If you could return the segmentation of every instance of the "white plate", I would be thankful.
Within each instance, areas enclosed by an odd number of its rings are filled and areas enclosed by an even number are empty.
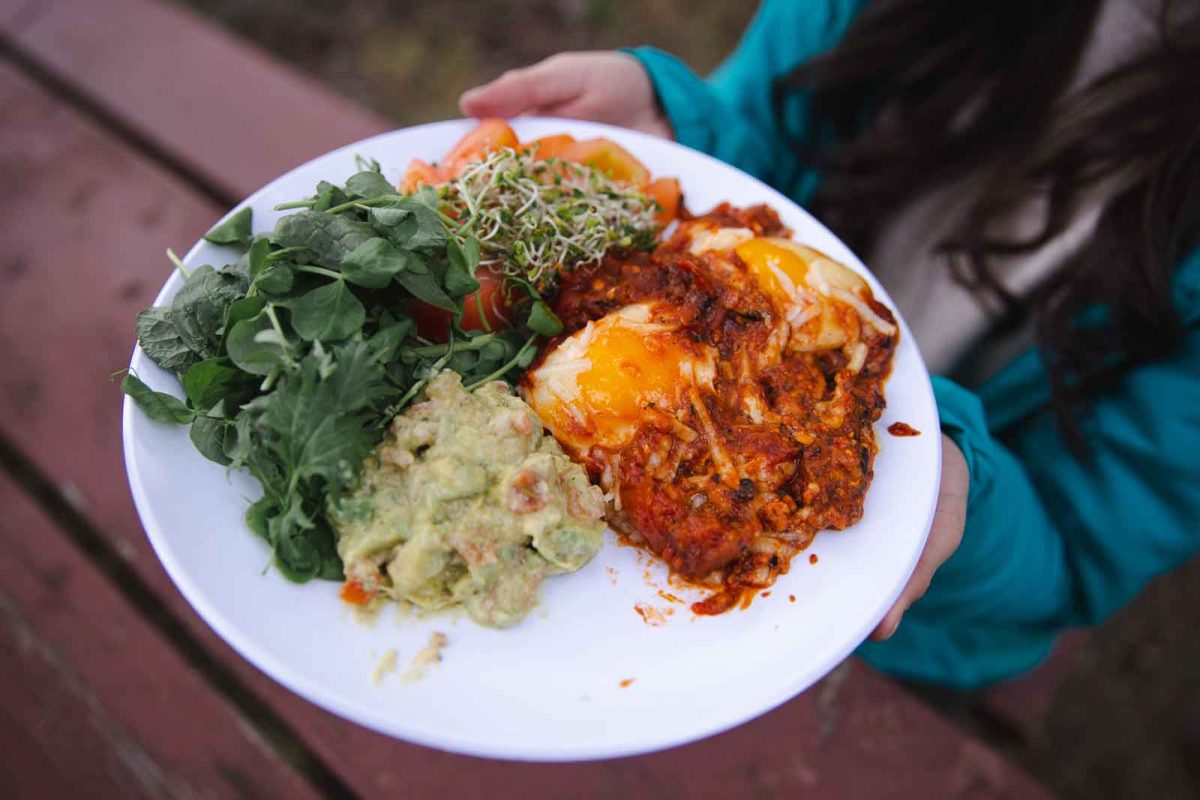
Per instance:
[[[685,596],[668,585],[664,567],[630,548],[616,545],[611,533],[599,555],[580,572],[546,581],[537,608],[514,630],[488,630],[457,616],[402,617],[388,609],[371,626],[357,621],[339,600],[334,582],[294,585],[270,568],[268,547],[243,524],[243,510],[260,491],[252,478],[207,461],[191,445],[185,428],[152,422],[126,398],[123,413],[126,466],[135,503],[155,551],[188,601],[226,641],[264,672],[314,703],[377,731],[444,750],[498,758],[547,761],[596,759],[641,753],[696,740],[750,720],[797,695],[848,656],[882,617],[908,578],[924,543],[936,498],[940,465],[939,426],[928,375],[904,321],[887,393],[888,407],[876,429],[880,449],[862,521],[844,532],[823,532],[770,591],[745,610],[701,618],[659,596],[659,589]],[[679,176],[690,209],[702,211],[719,202],[771,204],[801,240],[866,274],[878,299],[895,306],[850,250],[806,212],[772,189],[728,165],[674,143],[618,128],[567,120],[527,118],[513,122],[522,140],[553,133],[609,137],[625,146],[658,176]],[[377,158],[393,182],[413,157],[437,160],[473,123],[459,120],[395,131],[352,144],[302,165],[256,192],[236,208],[253,207],[255,232],[270,231],[279,215],[274,204],[309,196],[320,178],[339,183],[355,172],[354,155]],[[435,630],[449,635],[443,661],[419,681],[401,681],[401,675]],[[183,396],[178,383],[137,348],[129,366],[153,388]],[[234,259],[232,252],[200,241],[189,252],[184,263],[222,265]],[[397,650],[400,669],[374,684],[371,674],[386,650]],[[660,626],[649,626],[635,610],[636,602],[671,613]],[[892,438],[884,429],[898,419],[924,432],[913,438]],[[183,282],[172,272],[154,303],[165,303]]]

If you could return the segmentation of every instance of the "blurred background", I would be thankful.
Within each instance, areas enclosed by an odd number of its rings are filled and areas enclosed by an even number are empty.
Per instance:
[[[562,50],[597,49],[648,43],[672,52],[703,72],[713,68],[734,44],[758,4],[750,0],[520,0],[439,0],[432,2],[373,0],[187,0],[186,4],[332,86],[344,94],[405,125],[458,117],[456,99],[463,89],[484,82],[508,68],[520,66]]]
[[[0,634],[13,633],[0,648],[0,736],[9,765],[33,764],[29,742],[65,741],[70,760],[44,768],[93,780],[84,796],[111,796],[97,788],[127,767],[149,781],[135,797],[180,796],[116,737],[109,713],[148,742],[161,709],[149,707],[157,676],[126,670],[129,651],[146,663],[180,665],[180,653],[216,692],[238,706],[278,752],[288,747],[279,721],[314,720],[324,741],[344,738],[346,751],[372,739],[306,707],[289,714],[297,702],[224,650],[174,595],[133,515],[120,465],[117,391],[104,379],[128,359],[134,311],[148,304],[164,275],[163,247],[185,248],[231,203],[302,159],[381,129],[455,117],[460,91],[560,50],[651,44],[673,52],[702,73],[712,69],[734,44],[758,3],[751,0],[459,0],[0,0],[0,172],[22,191],[5,193],[0,204],[0,356],[0,527],[6,552],[0,571]],[[1048,669],[989,703],[910,687],[937,711],[1060,796],[1079,800],[1200,798],[1200,561],[1151,584],[1139,599],[1101,628],[1073,638]],[[838,688],[864,684],[840,669],[808,694],[823,736],[807,757],[828,742],[880,765],[905,750],[887,750],[887,735],[918,741],[925,733],[888,720],[893,698]],[[633,760],[597,765],[585,774],[599,786],[623,770],[659,797],[681,796],[687,785],[655,777],[687,770],[689,752],[715,754],[732,737],[750,751],[755,724],[718,740],[655,757],[653,769]],[[922,769],[953,771],[954,797],[1025,797],[1003,789],[1004,763],[977,753],[973,744],[953,753],[931,750]],[[724,778],[758,797],[783,797],[816,781],[817,768],[796,760]],[[399,744],[388,741],[378,760],[378,787],[404,790]],[[201,749],[185,733],[153,750],[179,759],[199,785],[205,772],[187,760]],[[461,760],[409,747],[405,759],[460,780]],[[299,754],[284,754],[332,797],[342,788]],[[130,616],[108,630],[110,594],[140,607],[141,622]],[[347,118],[340,128],[327,118],[321,135],[302,129],[309,111]],[[326,97],[290,72],[302,73],[373,116]],[[480,774],[510,777],[528,772],[479,761]],[[232,744],[216,776],[236,785]],[[5,769],[0,767],[0,797],[22,796]],[[939,790],[908,794],[898,773],[890,796],[941,797]],[[859,754],[830,733],[843,713],[843,737],[864,743]],[[78,731],[65,727],[73,701],[83,709]],[[55,530],[76,549],[46,550]],[[88,755],[81,744],[102,739],[107,749]],[[176,685],[162,678],[161,697],[170,701]],[[856,769],[843,760],[822,765],[829,771]],[[69,379],[47,365],[76,364]],[[261,132],[256,153],[239,146]],[[81,603],[70,605],[72,573]]]

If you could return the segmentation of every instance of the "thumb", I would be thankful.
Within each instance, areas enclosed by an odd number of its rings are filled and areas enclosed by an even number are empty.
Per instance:
[[[467,91],[459,99],[460,110],[466,117],[510,117],[536,110],[548,110],[571,101],[580,93],[581,83],[578,73],[567,64],[552,57],[530,67],[508,71],[491,82]]]

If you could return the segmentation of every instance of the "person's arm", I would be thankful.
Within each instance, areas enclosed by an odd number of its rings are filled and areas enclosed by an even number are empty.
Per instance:
[[[772,100],[773,81],[811,58],[834,47],[863,5],[863,0],[765,0],[735,50],[707,80],[703,80],[675,57],[654,48],[640,48],[627,51],[637,58],[649,74],[659,100],[679,142],[715,156],[785,190],[797,191],[799,172],[788,138],[803,139],[807,132],[807,97],[800,94],[789,97],[782,120],[776,115]]]
[[[1170,358],[1137,367],[1097,401],[1083,428],[1091,454],[1081,459],[1070,452],[1049,412],[998,439],[990,430],[979,398],[947,380],[934,381],[944,431],[961,449],[971,474],[966,527],[960,546],[936,574],[925,597],[912,606],[891,641],[865,644],[859,651],[871,664],[903,677],[970,690],[1034,667],[1049,652],[1058,632],[1067,627],[1100,622],[1131,599],[1150,580],[1200,551],[1200,311],[1200,290],[1192,289],[1186,338]],[[1200,257],[1190,266],[1200,274]]]

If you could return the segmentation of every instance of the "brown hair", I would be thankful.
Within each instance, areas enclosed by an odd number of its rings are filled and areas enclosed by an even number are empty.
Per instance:
[[[1032,314],[1052,380],[1054,408],[1065,431],[1076,441],[1078,415],[1090,395],[1129,366],[1162,357],[1176,346],[1183,331],[1171,298],[1172,271],[1200,237],[1200,15],[1195,2],[1162,2],[1156,44],[1143,54],[1076,91],[1066,93],[1099,12],[1100,0],[1053,3],[1024,1],[964,3],[953,0],[877,0],[861,13],[836,49],[805,64],[775,84],[777,106],[795,91],[811,92],[816,145],[795,143],[804,161],[821,169],[822,183],[813,204],[815,212],[854,247],[866,250],[889,215],[918,192],[985,166],[984,190],[958,230],[939,245],[956,280],[1004,305],[1004,323],[1014,327]],[[1091,239],[1050,282],[1025,301],[1012,296],[996,278],[996,259],[1037,249],[1066,228],[1085,192],[1103,180],[1116,187]],[[1021,240],[996,236],[994,223],[1039,192],[1046,198],[1041,229]],[[1091,324],[1096,307],[1103,310],[1103,324]]]

